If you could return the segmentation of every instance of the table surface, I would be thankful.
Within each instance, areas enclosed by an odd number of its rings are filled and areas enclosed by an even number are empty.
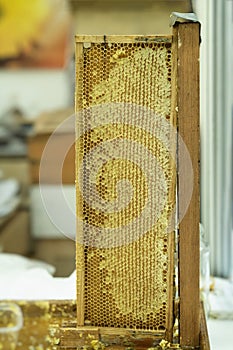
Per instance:
[[[207,324],[210,342],[210,346],[211,350],[232,350],[233,348],[233,320],[227,320],[211,319],[207,319]]]

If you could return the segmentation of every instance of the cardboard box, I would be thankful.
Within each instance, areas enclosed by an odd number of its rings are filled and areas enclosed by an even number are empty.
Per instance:
[[[68,239],[38,239],[34,241],[35,251],[34,258],[44,261],[52,265],[56,268],[55,276],[63,276],[61,277],[69,276],[75,269],[75,241]]]
[[[47,143],[51,135],[49,134],[39,134],[29,138],[28,141],[28,153],[30,165],[30,173],[31,181],[33,184],[41,182],[49,184],[54,184],[63,183],[70,184],[75,183],[75,159],[74,134],[66,134],[60,134],[53,136],[52,140],[49,144]],[[45,149],[46,155],[44,153],[43,164],[41,161],[41,157]],[[43,166],[43,177],[40,177],[41,166]],[[64,156],[64,148],[67,152]]]
[[[48,184],[66,183],[75,183],[75,149],[74,144],[75,140],[74,119],[72,117],[73,113],[73,108],[69,108],[64,110],[60,110],[40,115],[37,119],[34,126],[34,134],[28,140],[28,155],[30,163],[30,174],[32,183],[37,183],[41,181]]]
[[[24,255],[30,255],[32,248],[32,241],[30,237],[29,226],[29,215],[28,211],[22,210],[18,210],[7,218],[6,221],[2,220],[2,224],[0,226],[0,247],[2,251],[8,253],[12,253]]]
[[[0,158],[0,169],[4,178],[14,178],[19,181],[19,182],[21,186],[21,194],[23,203],[27,200],[28,194],[28,187],[30,182],[29,173],[29,163],[27,158],[22,157],[8,157],[10,158],[4,157],[6,158]]]

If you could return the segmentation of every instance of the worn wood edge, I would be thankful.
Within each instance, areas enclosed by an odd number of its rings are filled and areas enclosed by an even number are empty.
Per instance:
[[[175,271],[174,272],[175,264],[175,229],[176,223],[175,212],[171,214],[169,225],[172,226],[168,233],[168,248],[170,253],[169,256],[169,262],[170,270],[168,286],[169,290],[169,294],[168,301],[169,301],[168,310],[170,310],[168,317],[166,336],[166,340],[172,343],[173,339],[173,331],[175,319],[175,304],[174,306],[175,283],[174,279]],[[177,128],[177,108],[176,110],[177,102],[177,83],[176,79],[177,75],[177,40],[174,39],[174,32],[172,38],[172,74],[171,97],[171,121],[170,119],[171,126],[175,131]],[[173,185],[169,194],[169,201],[176,205],[176,201],[177,171],[176,157],[177,147],[176,140],[174,140],[174,136],[172,132],[171,139],[171,143],[172,147],[171,152],[171,158],[174,157],[174,159],[170,159],[170,163],[172,167],[175,167],[173,175],[174,173]]]
[[[178,152],[178,127],[179,129],[178,120],[178,89],[177,85],[178,63],[178,30],[177,26],[174,26],[172,32],[173,37],[172,44],[172,86],[171,107],[171,111],[173,123],[177,133],[176,138],[176,194],[180,193],[179,192],[178,169],[178,158],[177,160]],[[179,296],[174,295],[173,302],[173,313],[174,319],[178,319],[179,315]],[[176,218],[175,226],[174,241],[175,249],[177,250],[178,241],[178,237],[177,216]],[[179,205],[178,201],[179,201],[178,195],[176,195],[176,211]],[[178,256],[174,256],[174,260],[177,259],[174,263],[178,264]],[[176,214],[177,215],[177,211]]]
[[[198,82],[199,76],[199,23],[186,23],[184,24],[177,24],[178,36],[178,75],[177,79],[178,93],[178,110],[179,118],[178,124],[179,132],[189,151],[193,165],[194,173],[194,186],[191,201],[184,217],[179,224],[179,287],[180,307],[179,312],[180,330],[180,344],[184,347],[199,347],[200,323],[200,311],[199,304],[200,300],[199,289],[199,217],[200,213],[199,206],[199,86]],[[185,187],[181,178],[190,175],[186,173],[186,167],[183,161],[180,168],[182,158],[178,149],[178,168],[179,195],[178,212],[180,217],[180,206],[182,206],[182,196],[185,192]]]
[[[165,335],[166,333],[165,339],[170,342],[174,341],[173,340],[174,322],[175,321],[174,316],[174,290],[175,286],[174,281],[174,253],[175,245],[174,238],[175,240],[174,232],[169,232],[168,235],[168,242],[169,258],[168,256],[169,261],[168,263],[169,267],[169,271],[168,292],[168,308],[169,312],[167,316],[167,321]]]
[[[201,303],[200,314],[200,349],[203,350],[210,350],[210,343],[208,333],[206,318],[205,314],[204,307],[203,303]]]
[[[129,43],[144,42],[142,43],[151,42],[172,43],[172,35],[81,35],[81,34],[75,36],[76,43]]]
[[[88,326],[80,327],[75,327],[75,323],[72,324],[64,323],[59,335],[60,342],[57,349],[73,349],[104,350],[105,348],[109,350],[124,350],[129,349],[134,350],[163,349],[198,350],[211,350],[208,346],[208,336],[206,326],[202,322],[202,334],[201,336],[203,340],[200,341],[200,346],[195,347],[189,346],[181,347],[179,344],[169,343],[165,341],[165,334],[155,333],[154,331],[138,330],[119,328],[101,328]]]
[[[93,347],[93,342],[101,342],[104,346],[109,348],[114,347],[123,347],[124,349],[128,347],[139,349],[141,348],[144,349],[158,345],[165,336],[165,332],[160,332],[145,330],[127,329],[123,328],[101,327],[83,326],[85,327],[75,327],[75,324],[70,324],[71,328],[68,324],[63,324],[60,335],[60,346],[63,347],[72,346],[81,347],[85,346],[89,347]]]

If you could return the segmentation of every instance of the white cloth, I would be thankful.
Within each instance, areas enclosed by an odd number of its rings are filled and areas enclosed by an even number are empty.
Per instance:
[[[40,261],[28,259],[19,255],[0,253],[0,300],[31,300],[72,299],[76,299],[76,279],[75,272],[71,274],[71,276],[64,278],[53,277],[52,274],[56,271],[53,266]]]
[[[214,278],[214,290],[210,292],[209,297],[209,317],[214,318],[220,319],[233,320],[233,283],[228,280],[220,278]]]

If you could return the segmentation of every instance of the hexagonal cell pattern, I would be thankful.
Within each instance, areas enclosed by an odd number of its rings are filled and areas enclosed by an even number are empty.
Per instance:
[[[170,265],[174,252],[170,250],[169,224],[175,205],[174,193],[176,168],[169,144],[171,119],[171,62],[172,58],[171,43],[166,40],[125,43],[111,42],[91,42],[87,45],[81,42],[76,42],[81,49],[76,61],[77,69],[77,87],[76,91],[77,131],[76,151],[77,171],[77,217],[79,223],[77,237],[77,292],[79,296],[84,275],[83,298],[84,316],[86,324],[103,327],[115,327],[163,331],[168,327],[168,309],[171,304],[171,279],[172,273]]]

